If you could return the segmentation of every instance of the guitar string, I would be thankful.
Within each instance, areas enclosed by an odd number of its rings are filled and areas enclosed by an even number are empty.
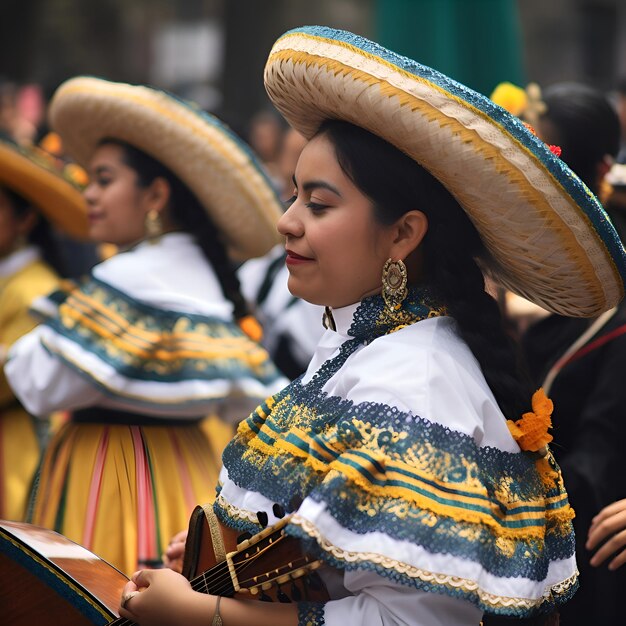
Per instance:
[[[228,570],[227,572],[227,576],[220,580],[219,577],[206,578],[206,572],[202,575],[206,581],[206,593],[208,593],[210,582],[214,595],[221,595],[232,589],[232,579]],[[271,547],[279,542],[282,537],[281,535],[276,541],[248,557],[238,563],[234,563],[237,574],[242,573],[246,568],[252,564]],[[248,582],[250,580],[254,580],[254,578],[247,579],[249,580],[239,581],[242,583]],[[216,585],[223,584],[224,586],[220,587]]]
[[[194,578],[192,582],[202,579],[205,582],[207,589],[211,586],[216,586],[225,583],[231,583],[232,581],[229,570],[225,569],[223,573],[221,571],[212,577],[207,577],[207,575],[211,570],[205,572],[196,578]],[[237,563],[234,563],[235,568],[238,572],[242,572],[269,549],[277,544],[286,537],[284,535],[280,535],[273,543],[266,546],[257,552]],[[247,582],[253,578],[243,581]],[[226,588],[220,588],[222,591]]]
[[[298,557],[291,560],[289,564],[292,564],[291,570],[296,570],[306,566],[308,562],[304,556]],[[255,578],[259,578],[259,575],[244,579],[238,577],[240,584],[245,584],[255,580]],[[298,561],[303,561],[303,564],[298,566],[299,565],[293,566],[293,563],[298,564]],[[272,579],[268,583],[272,581],[279,577],[279,574]],[[242,568],[242,571],[246,568]]]
[[[190,583],[193,590],[209,594],[209,584],[213,587],[220,584],[223,586],[216,588],[213,595],[220,595],[230,590],[229,587],[232,587],[232,579],[229,572],[227,563],[224,562],[216,565],[214,569],[220,570],[210,578],[206,578],[206,572],[194,578]],[[247,567],[267,549],[266,547],[240,563],[242,572]],[[118,620],[111,622],[108,626],[136,626],[133,622],[129,621],[125,618],[118,618]],[[281,536],[271,545],[275,545],[283,537]]]
[[[204,593],[208,593],[206,586],[202,580],[202,574],[201,576],[194,578],[190,583],[193,590],[196,591],[203,592],[202,587],[205,587]],[[120,617],[112,621],[106,626],[137,626],[136,623],[129,620],[126,618]],[[221,563],[216,566],[216,569],[226,565],[225,563]]]
[[[193,580],[192,583],[197,585],[196,589],[205,593],[209,593],[209,580],[212,588],[211,592],[215,595],[221,595],[226,592],[232,593],[232,580],[229,572],[225,570],[227,576],[222,576],[220,581],[220,575],[207,579],[206,572]],[[277,544],[285,536],[281,535],[273,544],[267,545],[259,551],[243,561],[234,564],[238,574],[242,573],[248,566],[252,564],[268,550]],[[300,557],[291,561],[291,563],[297,563],[303,560],[303,564],[292,569],[299,569],[306,566],[308,562],[305,557]],[[252,581],[256,582],[255,580],[259,575],[246,579],[239,578],[240,585],[244,585]],[[276,576],[263,582],[267,583],[273,583],[279,576]],[[225,587],[215,587],[219,583],[226,583]]]
[[[115,620],[110,622],[108,626],[137,626],[136,623],[125,618],[120,617]],[[196,591],[208,594],[209,592],[205,584],[199,579],[196,586],[191,585],[195,592]],[[212,595],[222,595],[228,589],[224,588],[219,590],[215,590]],[[268,582],[274,582],[271,580],[267,581]]]
[[[125,618],[120,617],[113,621],[108,624],[108,626],[139,626],[135,623]],[[194,591],[198,591],[203,593],[208,594],[208,589],[201,579],[203,577],[201,576],[193,580],[195,581],[196,585],[191,584]],[[220,594],[227,590],[225,588],[213,593],[213,595],[222,595]],[[206,587],[203,592],[202,587]],[[271,580],[266,582],[272,582]]]
[[[255,582],[259,586],[268,583],[272,584],[282,575],[280,574],[261,582],[258,582],[254,579],[259,577],[258,576],[252,577],[248,579],[239,579],[240,586],[244,586],[251,581]],[[210,592],[214,595],[222,595],[229,589],[226,587]],[[301,566],[292,568],[295,570],[306,567],[307,563],[306,560]],[[205,589],[205,593],[209,593],[209,591]],[[295,558],[294,560],[297,564],[297,562]],[[245,588],[249,589],[249,587],[245,587]]]

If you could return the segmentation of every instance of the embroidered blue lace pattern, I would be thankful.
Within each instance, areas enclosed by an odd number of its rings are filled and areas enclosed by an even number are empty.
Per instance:
[[[280,375],[264,350],[248,338],[235,323],[214,317],[159,309],[136,300],[106,283],[93,277],[79,285],[52,294],[48,299],[57,307],[58,315],[46,318],[43,322],[60,335],[92,353],[122,376],[132,380],[168,383],[189,380],[211,381],[217,379],[235,380],[243,378],[256,379],[267,385],[277,380]]]
[[[298,626],[324,626],[325,622],[324,615],[324,604],[315,602],[298,602]]]

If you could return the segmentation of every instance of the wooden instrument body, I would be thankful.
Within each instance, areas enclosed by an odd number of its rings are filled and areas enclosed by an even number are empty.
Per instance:
[[[128,579],[119,571],[84,548],[53,531],[23,523],[0,521],[0,609],[2,613],[2,623],[12,626],[58,626],[63,625],[82,626],[105,625],[118,615],[117,610],[122,589]]]

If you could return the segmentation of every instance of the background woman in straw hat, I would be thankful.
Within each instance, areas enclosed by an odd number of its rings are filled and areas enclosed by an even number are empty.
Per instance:
[[[29,311],[32,301],[56,289],[64,272],[60,253],[53,235],[50,221],[68,229],[72,234],[85,237],[87,228],[86,213],[80,191],[49,164],[45,166],[43,156],[21,151],[14,145],[0,141],[0,364],[4,363],[10,346],[19,338],[33,329],[38,321]],[[45,425],[37,428],[34,419],[24,410],[10,388],[4,374],[0,372],[0,519],[23,520],[34,474],[40,457],[40,445],[37,435],[38,430],[45,430]]]
[[[82,544],[126,572],[158,563],[169,538],[186,525],[193,506],[212,500],[227,428],[212,429],[210,439],[204,436],[200,421],[208,414],[241,415],[285,382],[266,355],[235,323],[245,312],[227,249],[241,258],[266,252],[278,239],[273,228],[281,207],[249,150],[215,119],[160,91],[88,78],[76,78],[60,86],[50,106],[51,124],[60,134],[69,153],[88,168],[90,182],[85,191],[90,234],[95,241],[116,244],[123,252],[95,267],[89,281],[52,296],[40,307],[48,319],[15,346],[5,370],[17,396],[36,415],[60,408],[73,410],[72,420],[53,439],[44,458],[34,499],[32,522],[56,530]]]
[[[288,122],[310,139],[298,162],[292,204],[278,223],[286,242],[290,291],[326,308],[326,330],[305,375],[264,403],[243,423],[226,450],[215,514],[228,527],[254,532],[286,511],[293,514],[285,528],[328,566],[321,571],[331,598],[327,603],[269,604],[202,596],[174,571],[139,571],[124,589],[121,615],[141,624],[203,624],[213,614],[212,624],[356,624],[473,625],[511,618],[544,625],[575,590],[577,578],[571,520],[573,516],[557,465],[548,447],[551,401],[524,385],[502,326],[497,304],[484,290],[483,268],[535,301],[572,315],[593,315],[615,304],[623,296],[626,261],[622,246],[596,201],[572,172],[517,120],[485,98],[442,75],[348,32],[306,26],[281,36],[270,53],[265,76],[268,93]]]

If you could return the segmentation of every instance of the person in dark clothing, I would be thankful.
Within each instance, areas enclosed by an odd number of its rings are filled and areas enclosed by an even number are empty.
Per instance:
[[[621,594],[626,587],[626,572],[610,572],[606,567],[594,568],[590,563],[591,553],[584,547],[592,520],[601,508],[616,500],[626,497],[626,458],[620,450],[626,434],[626,387],[622,380],[626,365],[626,304],[619,305],[595,319],[576,319],[552,315],[531,326],[522,339],[529,369],[536,383],[541,385],[554,402],[553,424],[555,441],[554,454],[561,467],[571,503],[576,513],[574,524],[577,541],[577,559],[580,572],[580,590],[561,612],[562,626],[587,625],[593,620],[607,624],[622,623]],[[603,94],[587,86],[569,83],[556,85],[546,90],[544,96],[547,111],[538,118],[535,129],[542,140],[562,147],[561,158],[583,179],[592,192],[601,196],[603,178],[619,148],[620,130],[617,114]],[[624,223],[608,204],[604,204],[621,237],[625,237]]]

